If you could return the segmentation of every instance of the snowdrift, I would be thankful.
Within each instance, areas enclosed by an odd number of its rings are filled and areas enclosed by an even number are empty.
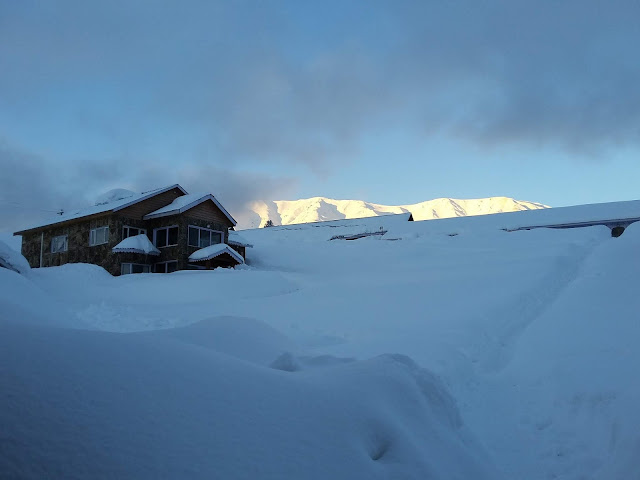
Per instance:
[[[254,247],[244,269],[132,275],[114,278],[95,265],[75,265],[33,270],[26,276],[0,268],[0,443],[0,477],[39,478],[492,478],[625,479],[637,477],[640,387],[634,367],[640,363],[639,284],[640,225],[631,225],[620,238],[612,238],[607,227],[505,232],[493,217],[388,224],[385,235],[350,241],[328,241],[337,229],[308,226],[281,227],[241,232]]]
[[[33,280],[8,270],[0,271],[0,382],[3,394],[0,398],[0,478],[231,478],[238,479],[301,478],[496,478],[497,472],[478,443],[463,424],[452,396],[437,376],[417,366],[409,357],[385,355],[362,361],[332,361],[326,357],[303,356],[303,363],[314,367],[287,371],[269,366],[284,353],[304,350],[281,333],[260,321],[241,317],[214,317],[176,328],[132,333],[114,333],[87,329],[83,318],[64,318],[72,312],[82,311],[81,302],[107,301],[109,296],[139,286],[142,298],[135,293],[121,301],[142,301],[139,311],[132,305],[129,314],[146,309],[145,288],[173,297],[162,305],[176,316],[185,299],[211,299],[211,284],[229,282],[227,276],[205,271],[182,275],[142,275],[113,278],[97,266],[71,265],[34,271]],[[182,289],[208,280],[208,287],[188,293]],[[65,291],[69,305],[58,303]],[[270,284],[261,293],[274,292]],[[115,330],[122,318],[110,324]]]
[[[0,323],[0,382],[3,392],[0,402],[1,433],[0,476],[4,478],[201,478],[267,479],[286,478],[495,478],[495,474],[461,424],[455,405],[440,383],[405,358],[386,356],[340,366],[293,373],[258,366],[184,340],[183,335],[121,334],[26,325],[4,318]]]
[[[0,240],[0,267],[12,270],[18,273],[24,274],[30,272],[30,267],[26,259],[22,255],[11,248],[4,242]]]

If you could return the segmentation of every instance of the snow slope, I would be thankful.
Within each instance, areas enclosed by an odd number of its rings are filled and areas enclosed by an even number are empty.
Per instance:
[[[292,370],[266,364],[295,348],[290,340],[259,321],[235,317],[215,317],[175,329],[124,334],[60,327],[43,311],[40,318],[28,309],[31,301],[50,302],[35,290],[24,286],[9,293],[23,301],[24,308],[3,309],[0,318],[0,426],[0,478],[228,478],[232,479],[327,478],[481,478],[492,479],[497,475],[481,448],[463,424],[454,401],[440,380],[404,356],[384,355],[362,361],[333,361],[324,357],[311,357],[300,363],[314,367]],[[68,269],[61,278],[83,282],[96,273],[82,267]],[[25,283],[16,272],[0,271],[1,292],[5,295],[6,286]],[[56,277],[62,269],[50,269],[46,276]],[[174,300],[179,303],[180,292],[174,292]]]
[[[25,258],[17,251],[12,248],[6,243],[0,240],[0,266],[23,274],[30,272],[30,266]]]
[[[292,201],[254,202],[251,206],[251,210],[257,215],[251,224],[244,227],[249,228],[263,227],[267,220],[272,220],[274,225],[285,225],[332,220],[357,218],[411,212],[415,220],[420,220],[455,217],[548,208],[544,205],[532,202],[520,201],[505,197],[495,197],[479,199],[461,199],[441,198],[415,204],[392,206],[376,204],[359,200],[338,200],[320,197]]]
[[[96,266],[77,265],[31,270],[27,277],[0,268],[0,386],[5,395],[0,396],[0,477],[13,478],[399,478],[620,479],[639,478],[640,387],[635,370],[640,361],[639,282],[640,224],[631,225],[620,238],[612,238],[607,227],[503,232],[504,221],[529,213],[409,223],[393,216],[354,222],[351,227],[297,225],[243,231],[242,235],[254,246],[243,269],[132,275],[114,278]],[[327,241],[336,231],[383,226],[387,234],[353,241]]]

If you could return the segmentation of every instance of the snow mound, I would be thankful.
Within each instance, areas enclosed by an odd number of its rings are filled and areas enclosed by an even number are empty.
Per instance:
[[[401,478],[495,479],[499,477],[464,428],[449,425],[439,410],[453,405],[435,406],[424,391],[437,392],[439,385],[420,383],[405,362],[387,356],[331,368],[291,374],[247,363],[205,348],[148,334],[122,334],[26,326],[10,320],[0,320],[0,375],[3,394],[0,398],[0,420],[3,442],[0,464],[2,477],[32,479],[49,477],[53,471],[58,478],[190,478],[195,479],[228,478],[380,479]]]
[[[97,197],[94,204],[97,206],[100,205],[104,205],[135,196],[139,194],[130,190],[120,188],[116,188],[108,191],[104,193]]]
[[[284,352],[273,361],[270,365],[271,368],[284,371],[291,372],[300,371],[304,369],[315,368],[323,368],[352,362],[356,359],[349,357],[338,357],[331,355],[307,356],[297,356],[290,352]]]
[[[623,234],[623,235],[627,240],[630,236],[633,237],[640,236],[640,220],[639,222],[635,222],[630,224],[625,230]]]
[[[4,242],[0,240],[0,266],[14,271],[18,273],[24,274],[30,271],[30,266],[27,260],[22,255],[11,248]]]
[[[261,321],[249,318],[225,316],[206,319],[184,327],[141,333],[141,335],[154,335],[166,339],[171,339],[206,348],[254,363],[265,365],[284,352],[297,348],[293,342],[281,333]]]

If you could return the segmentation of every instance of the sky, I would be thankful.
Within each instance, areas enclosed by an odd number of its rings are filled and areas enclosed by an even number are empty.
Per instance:
[[[60,209],[90,205],[97,196],[113,187],[142,191],[178,182],[190,192],[212,192],[239,221],[254,200],[288,200],[318,196],[393,204],[409,204],[440,197],[467,198],[505,196],[557,206],[637,199],[640,168],[640,1],[408,1],[241,1],[24,1],[0,0],[0,232],[21,228]]]

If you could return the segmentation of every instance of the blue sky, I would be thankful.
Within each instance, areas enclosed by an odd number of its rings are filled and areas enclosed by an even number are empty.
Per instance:
[[[239,218],[250,201],[327,196],[393,204],[414,203],[438,197],[472,198],[501,195],[558,206],[639,198],[636,182],[640,172],[640,63],[638,59],[640,4],[636,2],[418,1],[317,2],[295,1],[90,2],[84,1],[35,2],[0,1],[0,222],[4,229],[17,228],[49,211],[89,202],[104,190],[120,187],[142,190],[178,182],[190,191],[212,191]]]

